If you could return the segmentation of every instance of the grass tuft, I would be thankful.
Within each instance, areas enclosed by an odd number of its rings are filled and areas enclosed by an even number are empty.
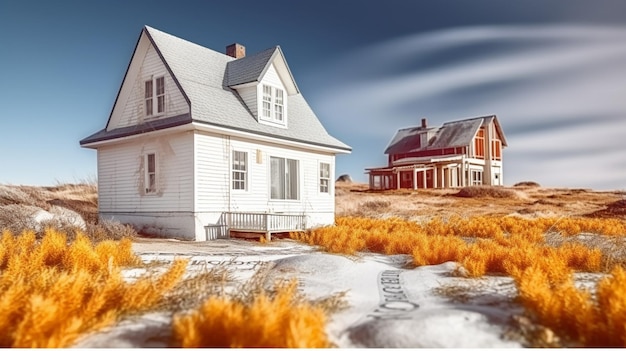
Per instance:
[[[248,305],[227,297],[211,297],[197,310],[185,315],[175,317],[173,324],[175,337],[182,347],[286,347],[290,348],[299,347],[310,348],[331,346],[325,333],[326,316],[324,310],[302,301],[297,296],[297,282],[293,280],[290,284],[278,287],[275,296],[270,296],[264,292],[256,295]]]
[[[143,277],[132,283],[125,283],[120,267],[139,264],[139,258],[132,253],[130,241],[126,239],[119,242],[104,241],[96,245],[81,233],[70,244],[66,234],[48,228],[40,241],[32,231],[15,236],[7,230],[2,233],[0,252],[0,347],[68,347],[82,334],[106,327],[125,315],[147,310],[157,306],[163,295],[181,280],[186,266],[186,261],[176,261],[163,275]]]

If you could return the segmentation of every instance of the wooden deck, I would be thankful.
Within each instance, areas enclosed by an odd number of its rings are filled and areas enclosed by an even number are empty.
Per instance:
[[[281,214],[273,213],[251,212],[225,212],[220,220],[219,224],[205,226],[207,233],[207,240],[222,238],[229,238],[231,232],[250,233],[265,234],[268,241],[271,240],[271,234],[284,232],[303,231],[306,229],[306,215]]]

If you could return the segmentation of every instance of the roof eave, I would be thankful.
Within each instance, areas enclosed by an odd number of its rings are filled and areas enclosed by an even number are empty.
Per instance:
[[[264,76],[269,68],[274,62],[277,56],[280,55],[282,64],[283,64],[285,70],[288,75],[293,87],[291,90],[289,87],[286,87],[289,95],[295,95],[301,93],[297,85],[292,73],[290,69],[280,46],[276,46],[276,50],[275,50],[270,58],[267,62],[258,79]]]
[[[331,151],[335,153],[348,154],[352,153],[352,148],[348,146],[342,146],[304,140],[268,133],[229,126],[227,126],[202,120],[193,120],[193,124],[197,129],[202,130],[204,129],[220,133],[226,133],[239,134],[250,138],[257,139],[280,141],[287,144],[294,143],[299,145],[304,148],[309,148],[311,147],[324,149],[327,151]]]

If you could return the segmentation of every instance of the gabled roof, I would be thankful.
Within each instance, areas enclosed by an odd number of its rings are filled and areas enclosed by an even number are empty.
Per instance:
[[[429,146],[429,148],[434,149],[453,147],[458,147],[467,146],[471,144],[474,137],[485,120],[491,117],[480,117],[475,118],[444,123],[440,129],[432,142]]]
[[[349,146],[329,135],[300,92],[287,96],[288,110],[287,109],[288,129],[258,123],[237,92],[230,87],[230,73],[234,82],[241,82],[257,75],[262,76],[276,55],[282,55],[280,48],[275,47],[250,56],[248,60],[244,58],[237,60],[231,57],[147,26],[140,35],[140,41],[146,39],[150,41],[184,94],[189,100],[191,112],[187,123],[196,122],[241,131],[264,135],[282,139],[329,147],[346,151],[352,150]],[[119,138],[115,130],[106,131],[106,129],[84,139],[80,143],[84,145],[98,141]],[[146,129],[139,125],[135,129],[139,133]]]
[[[502,146],[507,146],[506,140],[500,126],[496,116],[493,115],[489,116],[476,117],[462,120],[447,122],[440,127],[433,128],[411,127],[398,130],[385,150],[385,154],[396,154],[455,147],[461,147],[470,145],[474,137],[482,125],[494,122],[497,131],[502,141]],[[421,143],[421,134],[428,133],[429,138],[424,138],[429,141],[423,145]]]
[[[231,87],[254,82],[260,82],[262,78],[273,63],[277,64],[287,77],[285,84],[289,94],[298,94],[299,90],[287,64],[280,46],[276,46],[265,50],[251,56],[247,56],[227,63],[227,85]]]
[[[422,134],[426,134],[436,132],[437,128],[408,127],[398,130],[385,150],[384,154],[395,154],[412,152],[422,150],[429,145],[422,145]]]
[[[227,63],[227,86],[234,86],[252,82],[256,82],[260,81],[263,75],[271,63],[274,54],[278,49],[278,47],[273,47],[260,52],[254,55],[241,58]]]

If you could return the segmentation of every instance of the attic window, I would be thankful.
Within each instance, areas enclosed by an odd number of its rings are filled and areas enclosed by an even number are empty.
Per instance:
[[[283,124],[285,123],[285,106],[284,93],[283,89],[264,84],[262,87],[262,98],[261,119],[265,121]]]
[[[161,114],[165,112],[165,96],[164,77],[160,77],[145,81],[145,108],[146,116],[151,116]]]

